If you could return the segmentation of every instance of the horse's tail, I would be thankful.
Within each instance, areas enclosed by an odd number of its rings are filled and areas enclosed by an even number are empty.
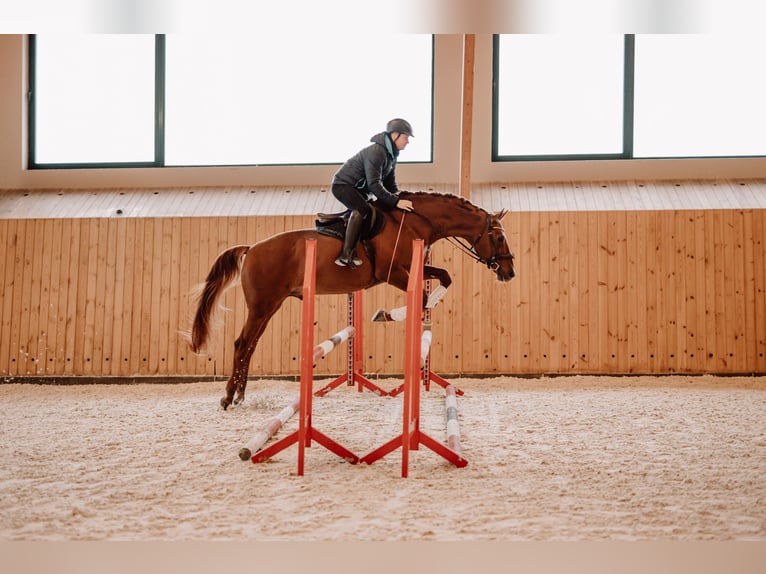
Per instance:
[[[240,245],[228,249],[219,255],[213,264],[206,278],[205,282],[197,287],[197,308],[193,323],[189,344],[194,353],[199,353],[205,346],[211,331],[212,320],[221,306],[219,301],[224,292],[239,283],[244,257],[251,246],[245,245]]]

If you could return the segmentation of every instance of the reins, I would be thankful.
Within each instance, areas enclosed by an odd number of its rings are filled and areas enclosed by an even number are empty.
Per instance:
[[[398,229],[390,264],[386,280],[386,284],[389,282],[394,262],[399,241],[403,225],[404,220],[406,215],[406,211],[402,211],[402,217]]]

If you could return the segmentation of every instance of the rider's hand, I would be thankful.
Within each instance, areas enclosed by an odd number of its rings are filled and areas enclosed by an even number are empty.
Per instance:
[[[396,205],[396,207],[402,210],[407,211],[414,211],[413,205],[411,201],[409,200],[403,199],[399,199]]]

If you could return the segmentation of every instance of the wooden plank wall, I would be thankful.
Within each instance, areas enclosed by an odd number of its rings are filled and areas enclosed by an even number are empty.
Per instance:
[[[443,374],[514,373],[766,373],[766,209],[689,210],[519,211],[508,214],[504,225],[517,257],[518,278],[506,285],[496,282],[492,273],[442,241],[434,250],[433,264],[449,268],[456,282],[434,314],[433,369]],[[179,331],[188,326],[191,287],[203,279],[216,255],[231,245],[254,242],[283,230],[311,226],[312,216],[231,216],[210,217],[0,219],[2,302],[0,306],[0,374],[6,379],[29,376],[227,376],[233,343],[244,318],[244,300],[239,289],[228,292],[225,302],[231,309],[209,356],[196,356],[188,350]],[[267,330],[252,362],[251,375],[294,375],[298,373],[300,302],[289,299]],[[366,324],[366,372],[400,375],[403,364],[403,324]],[[318,298],[316,340],[337,331],[344,324],[345,296],[327,296]],[[365,293],[366,317],[377,308],[404,304],[404,295],[382,285]],[[318,364],[318,374],[343,372],[346,358],[342,352],[332,354]]]

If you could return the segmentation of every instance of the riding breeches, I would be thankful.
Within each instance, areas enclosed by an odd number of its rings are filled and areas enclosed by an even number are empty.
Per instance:
[[[366,198],[361,191],[351,185],[345,184],[333,184],[331,189],[333,196],[350,209],[358,211],[362,215],[365,220],[369,220],[372,210]]]

